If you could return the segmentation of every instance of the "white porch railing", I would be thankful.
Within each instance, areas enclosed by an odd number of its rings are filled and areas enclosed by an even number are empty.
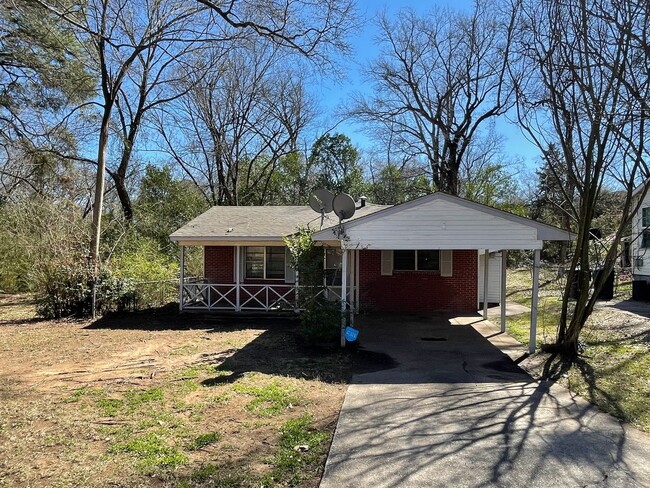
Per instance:
[[[267,311],[276,310],[288,310],[299,311],[296,299],[306,287],[289,284],[224,284],[202,283],[184,283],[181,288],[181,310],[232,310],[236,311],[247,310]],[[341,300],[342,290],[341,286],[328,286],[319,291],[316,296],[323,296],[332,300]],[[347,286],[348,305],[350,304],[349,299],[353,291]]]

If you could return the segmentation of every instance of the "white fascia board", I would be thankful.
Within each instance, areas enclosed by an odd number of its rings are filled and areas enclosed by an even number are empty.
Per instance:
[[[488,243],[483,246],[478,245],[452,244],[438,245],[434,244],[422,245],[417,246],[407,241],[403,244],[388,246],[368,242],[351,240],[349,241],[342,241],[342,249],[355,250],[412,250],[416,249],[425,250],[475,250],[480,251],[489,248],[491,252],[499,250],[531,250],[542,249],[543,245],[543,241],[539,240],[530,241],[504,242],[503,245],[496,245],[494,242]]]
[[[243,246],[275,246],[284,245],[284,242],[282,238],[267,237],[234,237],[230,238],[200,237],[171,236],[170,240],[184,246],[234,246],[238,245]]]

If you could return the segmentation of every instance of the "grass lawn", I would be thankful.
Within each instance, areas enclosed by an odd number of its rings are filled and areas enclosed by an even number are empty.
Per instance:
[[[218,318],[206,315],[180,315],[173,310],[108,317],[93,323],[86,321],[37,321],[26,299],[0,296],[0,486],[245,486],[317,486],[355,357],[335,349],[327,351],[309,349],[297,338],[295,321],[283,319]]]
[[[538,353],[534,364],[546,365],[563,384],[609,413],[650,433],[650,319],[621,310],[617,303],[623,303],[631,297],[631,285],[627,284],[617,288],[615,299],[606,305],[597,307],[582,333],[584,351],[573,365],[561,364],[557,358],[550,362],[550,356]],[[554,342],[561,309],[562,283],[556,279],[554,270],[542,269],[540,280],[541,285],[538,312],[538,325],[537,338],[538,344]],[[507,282],[508,299],[530,307],[532,280],[530,270],[508,271]],[[507,318],[507,332],[522,343],[529,343],[530,312]],[[646,312],[650,313],[650,303]]]

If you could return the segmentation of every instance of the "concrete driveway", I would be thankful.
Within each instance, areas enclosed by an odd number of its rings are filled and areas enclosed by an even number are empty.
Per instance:
[[[356,375],[347,392],[321,483],[321,488],[360,487],[425,487],[438,486],[461,487],[507,486],[520,487],[650,486],[650,437],[619,422],[558,385],[536,381],[519,369],[505,351],[514,359],[525,352],[521,345],[478,317],[455,319],[449,316],[400,316],[366,317],[359,325],[363,349],[390,355],[398,363],[387,369]]]

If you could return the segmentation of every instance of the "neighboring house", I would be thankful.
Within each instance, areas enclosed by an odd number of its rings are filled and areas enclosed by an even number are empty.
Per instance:
[[[632,223],[632,233],[630,241],[632,273],[634,281],[643,281],[650,284],[650,191],[646,193],[637,213],[633,216]],[[647,182],[638,187],[633,194],[633,198],[639,198],[642,196],[644,187],[649,183]]]
[[[509,249],[535,250],[536,276],[539,266],[539,252],[544,241],[571,240],[570,233],[554,227],[443,193],[439,192],[399,205],[391,206],[360,204],[353,218],[340,223],[334,214],[326,215],[322,229],[313,234],[313,240],[324,247],[328,295],[345,298],[343,306],[354,311],[427,312],[442,311],[475,312],[483,298],[487,282],[487,302],[505,302],[504,260]],[[200,282],[186,282],[182,264],[180,310],[200,309],[261,310],[293,308],[296,294],[300,292],[299,277],[290,267],[282,237],[293,233],[300,225],[320,229],[321,217],[307,206],[250,206],[246,207],[213,207],[172,234],[170,238],[181,246],[181,261],[185,246],[201,246],[204,253],[204,276]],[[486,250],[501,253],[498,262],[492,254],[487,276],[479,263]]]

